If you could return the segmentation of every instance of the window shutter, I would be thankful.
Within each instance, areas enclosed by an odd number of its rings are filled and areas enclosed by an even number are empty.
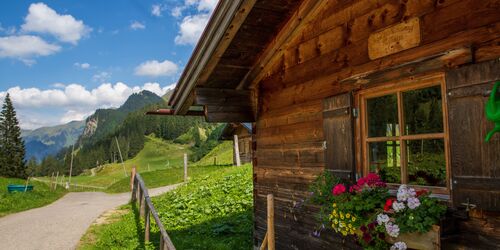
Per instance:
[[[354,133],[352,109],[352,93],[347,93],[323,99],[323,118],[324,132],[326,147],[325,155],[326,169],[330,170],[338,177],[346,179],[354,179],[355,175],[354,152]]]
[[[486,119],[484,108],[495,80],[500,80],[500,61],[492,61],[483,63],[467,66],[447,72],[446,77],[448,108],[449,134],[450,138],[452,199],[455,206],[462,206],[468,204],[474,204],[480,209],[491,211],[500,211],[500,134],[495,134],[488,144],[484,140],[486,135],[495,125]]]

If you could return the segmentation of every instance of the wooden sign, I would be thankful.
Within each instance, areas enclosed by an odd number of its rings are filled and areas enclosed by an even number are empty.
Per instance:
[[[419,45],[421,40],[420,29],[420,25],[419,18],[413,18],[405,22],[397,24],[375,33],[371,34],[368,40],[368,49],[369,57],[373,60],[379,58],[405,50],[411,48],[415,47]]]

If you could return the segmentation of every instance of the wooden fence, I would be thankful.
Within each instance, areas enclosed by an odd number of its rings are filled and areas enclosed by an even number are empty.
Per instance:
[[[138,202],[139,204],[139,210],[140,216],[144,216],[145,226],[145,233],[144,237],[146,242],[150,241],[150,232],[151,216],[152,216],[160,230],[160,250],[176,250],[162,223],[154,206],[149,196],[148,191],[142,178],[138,172],[137,174],[133,167],[131,177],[131,203]]]

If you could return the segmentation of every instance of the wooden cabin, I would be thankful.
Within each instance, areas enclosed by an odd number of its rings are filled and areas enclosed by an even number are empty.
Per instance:
[[[238,148],[240,160],[242,164],[246,163],[250,163],[252,160],[252,123],[228,123],[224,128],[220,136],[220,140],[232,140],[234,146],[238,143]],[[233,161],[235,166],[237,164],[236,155],[236,150],[233,150]]]
[[[495,134],[489,143],[484,142],[484,136],[495,124],[486,120],[484,107],[494,82],[500,78],[500,1],[494,0],[220,0],[179,81],[170,102],[175,115],[203,114],[209,122],[252,122],[254,189],[254,246],[260,246],[266,230],[266,194],[275,194],[276,248],[281,249],[359,249],[358,245],[332,232],[323,232],[320,238],[311,236],[316,224],[314,206],[296,210],[295,205],[308,197],[308,186],[326,168],[341,177],[353,179],[376,171],[395,188],[402,183],[429,189],[449,206],[448,218],[442,225],[441,248],[485,249],[500,249],[500,134]],[[201,107],[204,111],[193,111],[192,107]]]

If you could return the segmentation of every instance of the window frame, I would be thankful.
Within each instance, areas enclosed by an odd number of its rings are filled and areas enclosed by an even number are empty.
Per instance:
[[[368,87],[355,93],[355,99],[356,109],[360,111],[358,119],[355,120],[356,142],[356,158],[358,163],[355,171],[365,176],[369,173],[369,160],[368,143],[373,142],[377,142],[392,141],[399,142],[400,147],[401,177],[401,184],[388,184],[389,187],[396,189],[402,184],[406,184],[417,189],[427,189],[440,196],[445,199],[449,199],[451,191],[450,185],[451,175],[450,153],[448,119],[446,86],[444,73],[440,73],[421,76],[416,76],[395,81],[385,82],[372,87]],[[408,176],[406,154],[406,141],[422,139],[442,139],[444,142],[444,147],[446,174],[446,187],[416,185],[408,184]],[[441,86],[441,100],[443,120],[443,132],[439,133],[432,133],[409,135],[404,135],[404,115],[402,94],[406,91],[421,89],[435,86]],[[399,135],[388,137],[368,137],[367,104],[367,99],[384,96],[391,94],[397,94],[397,109],[399,129]]]

